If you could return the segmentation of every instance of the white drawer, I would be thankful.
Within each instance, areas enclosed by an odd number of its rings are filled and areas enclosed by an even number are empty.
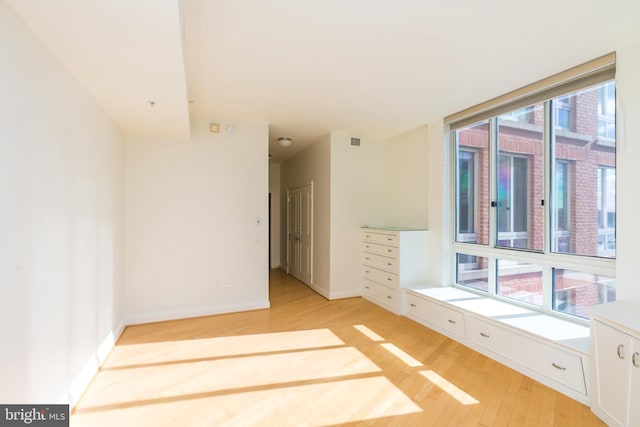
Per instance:
[[[398,248],[396,247],[379,244],[368,242],[361,242],[361,251],[364,253],[371,253],[397,258],[398,256]]]
[[[411,317],[415,317],[441,329],[454,334],[461,338],[465,339],[465,330],[464,317],[463,313],[445,306],[417,296],[407,291],[405,301],[404,312]]]
[[[382,284],[386,286],[394,289],[398,288],[398,275],[385,271],[370,266],[362,265],[362,276],[366,279]]]
[[[534,339],[512,330],[504,328],[495,323],[471,315],[471,337],[473,342],[493,352],[501,355],[523,366],[539,373],[579,392],[586,395],[586,389],[582,359],[577,355]]]
[[[363,253],[363,257],[362,262],[365,265],[374,267],[389,271],[398,274],[398,269],[399,263],[397,258],[393,258],[371,253]]]
[[[398,234],[393,232],[385,233],[378,231],[373,232],[368,230],[361,230],[361,240],[376,243],[392,246],[398,246],[399,241]]]
[[[366,298],[395,312],[397,312],[399,307],[399,291],[391,289],[386,286],[364,279],[363,280],[363,290],[362,295]]]

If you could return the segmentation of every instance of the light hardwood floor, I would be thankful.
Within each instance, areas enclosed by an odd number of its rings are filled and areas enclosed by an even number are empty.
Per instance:
[[[543,385],[404,317],[397,316],[360,298],[328,301],[291,277],[275,270],[270,273],[270,309],[197,318],[128,327],[71,416],[71,426],[331,426],[335,425],[418,426],[605,426],[585,406]]]

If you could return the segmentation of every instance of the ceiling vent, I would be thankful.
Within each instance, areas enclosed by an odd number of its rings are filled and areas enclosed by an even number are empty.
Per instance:
[[[355,137],[351,137],[351,146],[360,146],[360,138]]]

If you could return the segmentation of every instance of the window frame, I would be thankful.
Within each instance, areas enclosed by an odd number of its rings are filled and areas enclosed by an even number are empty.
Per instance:
[[[550,226],[557,223],[553,220],[555,191],[550,188],[555,182],[555,162],[563,162],[567,164],[567,171],[571,171],[571,161],[555,158],[552,148],[552,142],[555,137],[556,127],[552,126],[554,110],[552,99],[543,102],[544,108],[544,169],[544,200],[550,203],[545,203],[544,224],[543,228],[544,242],[542,251],[497,246],[498,232],[497,214],[495,208],[490,208],[489,223],[489,240],[488,245],[469,243],[457,241],[457,218],[452,225],[450,275],[454,287],[481,294],[578,323],[588,324],[588,319],[579,318],[571,314],[554,310],[554,290],[553,275],[554,269],[564,269],[611,277],[615,277],[616,265],[616,258],[610,258],[553,252],[552,247],[553,231]],[[541,267],[543,284],[541,306],[533,305],[511,298],[499,295],[497,260],[506,260],[515,262],[535,264]],[[457,263],[458,255],[468,255],[488,258],[488,292],[457,284]],[[489,187],[489,200],[496,200],[497,170],[499,151],[497,135],[498,116],[489,119],[489,176],[492,183]],[[455,195],[449,200],[452,211],[457,213],[457,156],[459,148],[456,131],[464,128],[460,127],[448,131],[448,139],[450,143],[450,155],[453,160],[450,187]],[[570,196],[565,196],[567,200],[571,200]],[[471,122],[468,127],[475,126]],[[564,184],[570,188],[570,183]]]

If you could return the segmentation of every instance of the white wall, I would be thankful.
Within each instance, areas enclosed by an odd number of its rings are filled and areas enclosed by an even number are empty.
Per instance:
[[[386,162],[388,166],[388,184],[386,205],[390,208],[390,216],[389,225],[419,228],[427,228],[427,185],[432,171],[428,162],[431,154],[428,150],[428,128],[424,126],[396,137],[388,141],[389,149],[389,155]]]
[[[271,261],[270,268],[278,268],[281,266],[280,255],[280,239],[281,233],[280,229],[281,203],[280,175],[281,171],[281,164],[273,164],[269,163],[269,191],[271,195],[271,248],[270,246]]]
[[[360,228],[364,225],[377,225],[384,224],[390,216],[390,209],[392,205],[388,200],[388,177],[386,164],[388,157],[387,145],[380,142],[374,142],[361,137],[361,146],[351,146],[349,135],[335,133],[330,135],[331,143],[330,163],[331,175],[330,229],[331,247],[330,251],[331,263],[329,298],[333,299],[357,296],[361,295],[360,272],[360,253]]]
[[[362,138],[360,147],[350,146],[350,135],[335,133],[331,135],[331,274],[330,299],[361,295],[360,270],[360,254],[359,231],[361,226],[397,226],[427,228],[427,128],[423,127],[385,141],[373,141]]]
[[[286,189],[314,180],[314,290],[331,299],[357,296],[361,294],[360,283],[359,230],[362,225],[376,226],[393,225],[423,228],[427,227],[427,128],[423,127],[387,141],[372,141],[362,138],[360,147],[350,146],[350,135],[334,133],[286,162],[282,169],[283,204],[281,210],[283,218],[281,231],[282,237],[282,265],[286,259]]]
[[[451,197],[449,185],[450,179],[448,151],[444,142],[444,128],[442,120],[428,123],[428,152],[426,169],[428,176],[427,202],[428,234],[428,259],[429,265],[427,280],[432,286],[442,286],[451,284],[452,280],[449,274],[450,254],[450,223],[451,219],[449,206]]]
[[[210,133],[208,121],[192,118],[192,140],[186,142],[128,137],[126,148],[125,209],[126,234],[125,293],[127,322],[135,323],[268,307],[268,125],[236,124],[236,134]]]
[[[295,188],[313,181],[313,274],[311,287],[322,295],[328,298],[330,293],[330,211],[331,187],[330,164],[330,138],[326,137],[291,158],[281,165],[281,191],[282,197],[281,210],[282,214],[281,229],[281,263],[286,269],[286,215],[287,209],[286,195],[287,189]]]
[[[640,210],[640,199],[638,195],[639,190],[640,172],[638,167],[640,160],[640,93],[640,43],[617,51],[616,78],[618,103],[620,108],[618,118],[618,130],[619,134],[617,164],[617,224],[616,237],[617,261],[616,265],[617,293],[617,299],[623,299],[640,303],[640,284],[638,270],[638,247],[640,240],[640,228],[638,224],[638,214]]]
[[[121,133],[58,62],[40,43],[4,3],[0,2],[0,194],[4,206],[0,211],[0,334],[2,338],[0,357],[0,403],[75,402],[120,332],[122,319],[123,173],[123,147]]]

